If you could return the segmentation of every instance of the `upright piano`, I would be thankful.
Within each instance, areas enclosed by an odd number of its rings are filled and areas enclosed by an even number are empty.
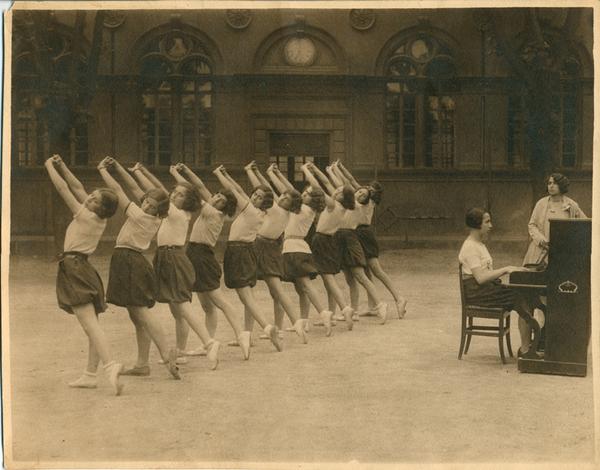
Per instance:
[[[544,354],[542,358],[518,358],[518,368],[520,372],[581,376],[585,376],[587,372],[587,357],[591,326],[591,304],[590,281],[591,251],[591,219],[557,219],[550,221],[550,242],[547,267],[544,271],[515,272],[510,275],[508,286],[540,295],[545,295],[547,299],[546,310]]]

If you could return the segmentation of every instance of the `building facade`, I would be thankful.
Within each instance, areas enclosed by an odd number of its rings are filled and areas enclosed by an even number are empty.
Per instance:
[[[13,16],[11,233],[14,238],[48,237],[60,232],[70,217],[48,181],[43,168],[43,160],[57,150],[87,185],[101,185],[95,166],[107,154],[126,162],[142,161],[169,183],[168,166],[182,160],[213,186],[212,168],[221,163],[241,178],[243,165],[253,159],[262,167],[276,161],[290,179],[301,185],[300,165],[309,160],[321,166],[339,159],[364,182],[377,178],[385,187],[384,201],[376,217],[380,234],[398,234],[413,238],[462,234],[466,207],[489,204],[498,233],[508,237],[525,238],[533,197],[530,182],[528,141],[523,87],[495,46],[489,25],[473,10],[188,10],[106,11],[101,26],[94,28],[94,12],[55,11],[44,16],[43,31],[29,12],[16,11]],[[571,194],[587,213],[591,213],[593,106],[592,11],[588,9],[578,19],[576,39],[563,44],[566,55],[557,97],[559,145],[553,167],[572,178]],[[503,24],[518,53],[526,54],[526,10],[513,10]],[[566,14],[562,9],[544,11],[544,35],[560,34],[552,25]],[[114,237],[122,220],[118,217],[108,225],[107,237]],[[40,64],[52,71],[51,81],[40,70]]]

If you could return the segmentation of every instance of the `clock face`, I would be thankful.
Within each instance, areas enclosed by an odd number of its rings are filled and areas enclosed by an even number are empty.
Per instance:
[[[313,64],[316,57],[316,48],[314,42],[310,39],[306,37],[291,37],[286,43],[284,47],[285,60],[289,65],[296,66],[309,66]]]

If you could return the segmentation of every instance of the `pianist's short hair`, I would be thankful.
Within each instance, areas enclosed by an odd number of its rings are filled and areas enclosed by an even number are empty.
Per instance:
[[[465,222],[467,227],[475,229],[480,229],[482,225],[484,215],[489,212],[481,208],[477,207],[474,207],[467,210],[465,218]]]
[[[568,192],[570,183],[569,178],[564,175],[560,173],[553,173],[546,179],[546,185],[551,177],[558,186],[561,193],[562,194],[564,194]]]

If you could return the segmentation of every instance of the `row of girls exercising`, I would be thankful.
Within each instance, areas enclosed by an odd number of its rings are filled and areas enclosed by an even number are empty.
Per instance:
[[[365,195],[377,194],[377,187],[360,187],[340,162],[327,168],[328,178],[311,163],[302,168],[309,184],[301,195],[273,164],[267,171],[270,182],[260,173],[254,161],[245,168],[253,189],[250,198],[221,165],[214,172],[224,189],[213,195],[199,177],[183,164],[172,166],[170,172],[177,182],[170,194],[158,179],[139,163],[127,170],[110,156],[97,166],[107,187],[88,194],[57,154],[45,162],[50,178],[74,215],[67,231],[57,279],[58,304],[63,310],[75,314],[89,339],[88,365],[82,376],[68,385],[73,387],[96,388],[99,362],[103,362],[116,395],[121,393],[120,375],[150,376],[149,349],[154,341],[168,370],[175,379],[180,379],[178,363],[186,362],[186,355],[207,354],[211,369],[217,368],[220,343],[214,338],[217,326],[217,309],[222,311],[233,329],[244,358],[249,359],[252,328],[256,320],[278,351],[282,350],[280,332],[285,312],[302,342],[307,343],[308,315],[311,304],[316,308],[329,337],[336,305],[342,310],[338,320],[345,320],[349,330],[357,317],[358,295],[357,282],[366,288],[372,309],[366,313],[380,316],[384,324],[387,317],[386,305],[379,301],[369,274],[375,274],[393,294],[400,319],[404,314],[406,301],[398,294],[377,261],[378,252],[376,242],[369,227],[373,210],[356,210],[367,205]],[[108,219],[119,207],[125,212],[126,220],[118,235],[110,264],[106,301],[126,309],[135,328],[138,351],[136,364],[127,369],[112,359],[97,316],[106,309],[102,280],[86,258],[95,250]],[[235,312],[220,288],[221,268],[215,257],[214,249],[226,218],[232,219],[223,265],[225,286],[235,290],[244,307],[244,324],[241,328],[235,319]],[[170,348],[160,322],[150,311],[156,301],[168,304],[176,324],[176,348]],[[252,290],[258,279],[264,280],[273,299],[274,324],[269,323],[260,312]],[[344,271],[351,293],[350,305],[346,302],[334,277],[340,270]],[[328,296],[328,307],[322,304],[312,281],[318,273],[322,277]],[[299,315],[283,288],[281,280],[292,282],[299,297]],[[203,347],[195,351],[185,351],[189,327],[202,339]],[[192,292],[196,292],[206,316],[204,323],[191,309]],[[156,236],[157,248],[152,267],[142,254]],[[321,212],[311,247],[306,240],[311,226]],[[198,212],[186,249],[186,239],[193,212]],[[131,201],[115,177],[135,200]]]

